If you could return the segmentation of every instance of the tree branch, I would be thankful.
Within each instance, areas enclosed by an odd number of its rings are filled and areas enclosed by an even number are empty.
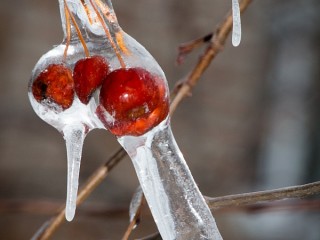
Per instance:
[[[181,65],[183,62],[187,54],[191,53],[193,50],[200,47],[204,44],[210,41],[211,41],[212,37],[213,37],[213,33],[210,33],[206,35],[197,39],[181,44],[180,45],[178,49],[178,56],[176,61],[178,65]]]
[[[281,200],[285,199],[294,198],[303,198],[317,194],[320,194],[320,181],[316,182],[303,185],[296,186],[283,188],[272,190],[255,192],[239,194],[213,198],[205,197],[208,205],[211,210],[217,210],[221,208],[240,206],[251,204],[255,204],[261,202]]]
[[[176,95],[175,95],[170,107],[171,116],[176,109],[180,102],[186,97],[187,97],[193,88],[197,83],[204,72],[213,60],[221,50],[225,44],[226,40],[230,33],[232,28],[232,16],[231,10],[225,19],[214,32],[213,37],[210,44],[206,49],[204,53],[199,60],[189,75],[184,82],[180,85]],[[243,13],[247,8],[252,1],[253,0],[242,0],[240,3],[240,12]]]

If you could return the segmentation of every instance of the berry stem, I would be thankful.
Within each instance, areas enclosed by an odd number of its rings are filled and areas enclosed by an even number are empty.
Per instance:
[[[118,26],[115,32],[116,40],[117,43],[119,48],[121,49],[121,51],[127,55],[131,54],[130,53],[130,52],[125,45],[125,44],[123,40],[123,35],[120,27],[118,24],[117,18],[115,14],[111,12],[109,7],[102,3],[101,0],[95,0],[95,2],[105,17],[109,22],[110,23],[116,23],[117,27]]]
[[[89,51],[87,47],[84,39],[74,17],[70,11],[70,9],[68,8],[66,0],[64,0],[65,5],[69,15],[70,16],[73,23],[76,29],[76,31],[83,46],[86,57],[89,57],[90,56]]]
[[[94,0],[97,5],[103,14],[109,22],[109,23],[114,22],[117,24],[118,24],[117,18],[116,18],[115,14],[112,14],[109,7],[102,2],[100,1],[102,0]],[[118,29],[120,29],[119,27]]]
[[[111,45],[115,52],[122,68],[124,68],[126,67],[124,62],[118,49],[114,41],[113,40],[109,30],[106,23],[105,22],[96,6],[93,2],[94,1],[90,0],[90,2],[94,10],[95,11],[100,22],[101,23],[106,35],[109,40]]]
[[[86,14],[87,14],[90,25],[93,23],[92,16],[91,18],[90,12],[88,8],[86,2],[85,4],[85,0],[81,0],[81,3],[85,10]]]
[[[130,50],[127,48],[123,39],[123,36],[122,31],[117,32],[115,34],[117,43],[119,47],[124,54],[128,55],[130,54]]]
[[[66,34],[67,32],[66,46],[64,52],[64,61],[66,61],[68,48],[69,48],[71,36],[71,29],[70,16],[66,6],[66,4],[64,8],[65,13],[66,23]]]

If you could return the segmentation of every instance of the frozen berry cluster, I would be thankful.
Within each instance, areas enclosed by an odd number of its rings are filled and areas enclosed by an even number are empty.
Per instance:
[[[49,101],[59,105],[64,111],[71,107],[76,96],[84,105],[88,104],[94,93],[100,89],[99,102],[96,113],[100,120],[109,131],[117,136],[129,135],[138,136],[144,134],[165,119],[168,114],[169,106],[165,80],[158,76],[151,73],[145,69],[136,67],[134,68],[121,68],[111,71],[107,61],[103,56],[95,55],[77,61],[73,70],[63,64],[51,64],[36,77],[32,84],[32,93],[34,98],[41,104],[45,104]]]

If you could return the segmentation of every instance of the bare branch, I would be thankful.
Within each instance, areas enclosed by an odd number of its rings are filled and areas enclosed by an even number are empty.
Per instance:
[[[146,237],[139,239],[136,240],[162,240],[162,238],[160,234],[160,233],[157,232],[157,233],[152,234]]]
[[[181,44],[180,45],[178,49],[178,54],[177,59],[176,61],[178,65],[182,64],[187,54],[191,53],[194,49],[201,47],[203,44],[208,42],[211,41],[212,37],[213,37],[213,33],[210,33],[206,35],[197,39]]]
[[[230,12],[225,19],[219,26],[215,32],[210,45],[206,49],[204,53],[195,66],[180,88],[179,89],[171,104],[170,110],[171,114],[175,111],[179,103],[189,94],[192,89],[197,83],[204,72],[225,44],[227,38],[231,31],[232,27],[232,15],[230,10]],[[240,3],[240,11],[242,14],[253,0],[242,0]]]
[[[222,197],[218,197],[214,198],[206,197],[205,198],[210,209],[215,210],[222,208],[248,205],[249,204],[253,204],[261,202],[269,201],[273,201],[292,198],[304,198],[316,194],[320,194],[320,181],[312,183],[303,185],[283,188],[272,190],[255,192],[224,196]]]
[[[140,185],[136,190],[130,204],[129,214],[130,218],[130,222],[128,227],[122,239],[123,240],[127,240],[134,229],[140,222],[141,218],[141,214],[142,208],[146,201],[141,187]]]

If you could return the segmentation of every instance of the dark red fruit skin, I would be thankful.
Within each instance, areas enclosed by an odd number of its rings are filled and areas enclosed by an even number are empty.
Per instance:
[[[64,110],[68,108],[72,105],[74,97],[74,82],[72,76],[72,71],[64,65],[60,64],[51,64],[43,71],[39,75],[34,81],[32,85],[32,93],[35,99],[40,103],[44,100],[48,99],[54,102],[63,108]]]
[[[100,91],[100,104],[97,110],[97,114],[100,119],[108,130],[116,136],[122,136],[127,135],[138,136],[145,133],[157,125],[167,117],[169,110],[169,103],[166,84],[164,80],[158,76],[153,75],[144,69],[140,68],[130,68],[128,69],[119,69],[110,73],[105,80]],[[112,121],[106,117],[105,110],[114,118]]]
[[[107,75],[109,71],[109,67],[105,59],[101,56],[94,56],[79,60],[75,65],[73,75],[74,80],[75,84],[75,91],[77,95],[82,103],[87,104],[95,90],[102,85],[102,83]]]

